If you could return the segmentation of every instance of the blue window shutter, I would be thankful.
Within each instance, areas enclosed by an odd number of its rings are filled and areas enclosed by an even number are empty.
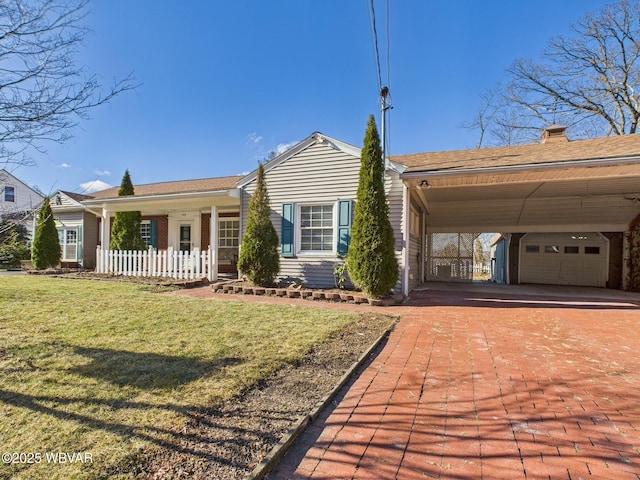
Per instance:
[[[150,237],[151,245],[153,248],[157,248],[157,220],[150,220]]]
[[[337,235],[338,239],[337,248],[337,253],[342,256],[347,254],[350,241],[351,231],[352,209],[352,200],[338,200],[338,228]]]
[[[287,203],[282,205],[282,214],[281,237],[281,255],[284,257],[294,257],[294,203]]]

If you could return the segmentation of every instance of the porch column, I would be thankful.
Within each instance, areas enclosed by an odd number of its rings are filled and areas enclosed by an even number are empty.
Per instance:
[[[209,272],[208,277],[209,281],[214,281],[218,279],[218,247],[219,243],[218,238],[218,210],[216,206],[211,206],[210,231],[210,241],[209,252],[210,256],[209,265]]]
[[[101,230],[100,235],[101,241],[101,245],[103,250],[108,251],[110,246],[110,211],[106,208],[102,208]]]

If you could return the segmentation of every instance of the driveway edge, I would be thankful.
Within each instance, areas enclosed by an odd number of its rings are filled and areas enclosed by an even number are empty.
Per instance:
[[[250,474],[248,480],[262,480],[276,465],[284,456],[290,447],[312,422],[316,420],[320,414],[329,404],[338,393],[347,383],[355,372],[365,363],[372,354],[389,335],[397,323],[397,318],[387,328],[349,368],[343,375],[331,391],[324,397],[319,402],[309,414],[301,416],[294,425],[272,449]]]

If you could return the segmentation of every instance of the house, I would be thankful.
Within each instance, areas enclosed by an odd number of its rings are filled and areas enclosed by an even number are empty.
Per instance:
[[[347,253],[351,225],[359,180],[360,158],[360,149],[316,132],[264,165],[265,178],[272,209],[271,221],[281,238],[280,280],[290,282],[301,282],[311,287],[334,287],[334,268],[344,261],[340,258]],[[390,218],[395,234],[395,251],[399,264],[403,268],[404,209],[403,184],[400,178],[401,167],[391,161],[386,171],[387,198],[390,208]],[[239,181],[241,218],[246,218],[250,198],[255,188],[256,171]],[[397,288],[403,288],[400,280]]]
[[[640,135],[568,141],[563,127],[553,126],[545,131],[540,143],[519,146],[399,155],[386,159],[385,181],[391,223],[395,233],[395,252],[399,266],[397,290],[407,293],[425,280],[472,281],[474,241],[479,233],[501,233],[503,270],[500,278],[507,283],[548,283],[624,288],[629,276],[630,255],[629,224],[640,214]],[[334,287],[334,271],[347,251],[359,177],[360,149],[317,132],[263,165],[271,204],[271,219],[280,237],[281,268],[280,281],[303,283],[312,287]],[[116,188],[94,193],[79,203],[97,218],[96,244],[108,247],[111,221],[116,211],[140,210],[143,217],[143,235],[149,245],[158,249],[190,250],[211,248],[213,270],[234,272],[251,194],[255,190],[256,171],[244,176],[203,179],[135,186],[134,197],[118,197]]]
[[[33,230],[33,213],[43,201],[45,196],[35,190],[4,169],[0,169],[0,219],[7,219],[25,226],[30,235]]]
[[[140,211],[142,215],[141,234],[146,245],[157,250],[174,249],[178,251],[213,248],[218,272],[237,273],[236,267],[239,242],[239,202],[236,185],[242,177],[236,176],[156,183],[134,186],[134,196],[118,197],[118,186],[83,196],[60,192],[51,199],[51,206],[59,231],[69,232],[75,229],[79,233],[70,235],[79,242],[76,250],[77,264],[86,268],[94,268],[96,264],[96,247],[100,246],[108,250],[112,222],[117,211]],[[71,255],[63,259],[71,262]],[[61,233],[61,238],[66,238],[67,233]],[[69,248],[70,255],[74,252]]]

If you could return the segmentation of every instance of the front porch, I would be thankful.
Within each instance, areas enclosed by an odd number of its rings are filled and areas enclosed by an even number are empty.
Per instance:
[[[116,196],[116,190],[95,193],[93,199],[85,201],[88,206],[98,218],[97,271],[101,273],[182,278],[205,277],[214,282],[220,273],[237,274],[237,262],[239,247],[240,219],[238,191],[234,188],[239,177],[219,178],[172,182],[135,186],[135,196]],[[141,229],[142,239],[150,250],[139,252],[120,252],[109,249],[112,223],[116,213],[126,211],[140,211],[142,218]]]

